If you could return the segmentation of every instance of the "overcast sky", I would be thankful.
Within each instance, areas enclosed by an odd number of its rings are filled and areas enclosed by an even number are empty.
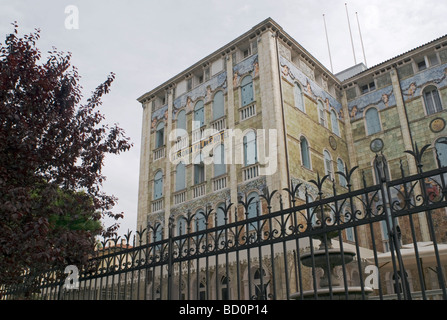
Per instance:
[[[4,44],[5,36],[13,31],[12,22],[18,21],[21,36],[37,28],[41,29],[41,38],[37,45],[44,54],[54,46],[61,51],[72,53],[72,64],[76,66],[82,78],[83,93],[86,98],[112,72],[117,74],[110,94],[104,96],[102,110],[108,123],[119,123],[134,144],[132,150],[119,156],[108,157],[103,170],[108,179],[104,185],[105,191],[119,198],[115,211],[125,213],[125,219],[121,221],[120,233],[136,229],[139,163],[142,120],[142,108],[136,99],[249,30],[269,16],[310,53],[331,71],[331,67],[324,26],[323,13],[326,20],[334,74],[354,65],[354,61],[345,3],[348,9],[357,63],[364,61],[356,15],[357,11],[364,45],[367,65],[371,67],[430,41],[447,34],[447,1],[431,0],[347,0],[323,0],[315,1],[293,0],[184,0],[145,1],[141,0],[97,0],[91,1],[39,0],[0,0],[0,42]],[[64,12],[68,5],[75,5],[79,11],[79,29],[66,29],[65,19],[70,15]]]

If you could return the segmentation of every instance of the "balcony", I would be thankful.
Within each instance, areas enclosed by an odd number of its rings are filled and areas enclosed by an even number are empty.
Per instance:
[[[259,176],[259,164],[255,164],[242,168],[242,171],[243,181],[247,181],[255,178]]]
[[[256,115],[256,105],[257,104],[253,103],[240,109],[240,121],[243,121]]]
[[[186,201],[186,197],[187,193],[186,189],[182,190],[181,190],[174,193],[174,205],[180,204]]]
[[[224,189],[227,187],[227,177],[228,176],[224,175],[212,179],[213,191],[216,191]]]
[[[220,118],[219,118],[215,120],[210,124],[213,130],[217,131],[218,132],[222,131],[222,130],[226,129],[226,120],[225,116]]]
[[[205,133],[205,126],[202,127],[197,129],[196,129],[192,131],[192,143],[195,143],[205,138],[204,131]]]
[[[197,198],[202,196],[205,195],[206,191],[206,182],[204,182],[198,185],[194,186],[193,187],[193,198]]]
[[[181,150],[189,146],[189,139],[188,135],[184,135],[183,137],[178,137],[174,144],[174,152],[180,151]]]
[[[153,161],[155,161],[165,157],[165,153],[166,147],[164,146],[159,148],[158,148],[153,151]]]
[[[152,212],[156,212],[162,210],[164,207],[164,202],[162,197],[161,199],[159,199],[152,201],[151,208],[152,206]]]

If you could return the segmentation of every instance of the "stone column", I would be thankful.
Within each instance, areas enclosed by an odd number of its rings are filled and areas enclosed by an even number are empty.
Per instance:
[[[342,104],[343,112],[345,116],[345,135],[348,152],[349,161],[349,165],[348,169],[351,169],[358,165],[358,163],[355,149],[349,112],[346,94],[346,91],[343,91]],[[369,243],[367,236],[368,232],[366,229],[366,225],[362,225],[357,227],[357,235],[361,246],[368,247]],[[360,171],[356,170],[352,176],[350,182],[352,185],[352,190],[357,190],[363,187],[361,182]],[[356,204],[355,202],[354,205],[360,208],[362,205],[359,200]]]
[[[174,88],[170,86],[166,91],[168,107],[166,123],[165,128],[165,147],[166,145],[165,154],[165,165],[163,185],[164,209],[164,237],[167,238],[169,230],[169,218],[171,210],[172,190],[171,176],[172,166],[170,159],[171,145],[173,144],[169,140],[170,133],[172,132],[173,124],[173,118],[172,114],[173,108],[173,96]]]
[[[147,216],[150,211],[149,190],[148,191],[150,164],[152,155],[150,146],[151,130],[151,104],[149,100],[142,103],[143,112],[142,121],[142,126],[140,159],[139,180],[138,202],[137,217],[137,230],[146,228],[147,224]]]
[[[227,128],[231,129],[235,129],[235,108],[234,95],[233,74],[233,62],[232,55],[233,51],[229,51],[225,57],[226,61],[227,85],[227,106],[226,110],[227,120]],[[230,200],[233,204],[232,209],[229,214],[229,222],[233,222],[233,214],[231,214],[238,204],[237,192],[238,190],[237,164],[235,163],[236,155],[235,156],[236,149],[234,146],[235,141],[232,141],[231,145],[234,148],[230,151],[225,150],[226,160],[229,164],[227,165],[228,171],[228,182],[230,189]]]
[[[268,30],[261,34],[258,43],[259,80],[260,86],[260,103],[256,106],[262,110],[262,128],[265,129],[265,141],[267,146],[276,143],[277,152],[275,156],[270,150],[267,154],[271,157],[276,156],[276,173],[266,174],[266,181],[270,192],[277,190],[279,191],[289,186],[288,167],[286,149],[286,137],[283,119],[283,108],[278,61],[278,53],[276,33],[272,30]],[[276,130],[276,141],[269,141],[269,130]],[[279,201],[272,200],[272,211],[279,210]]]
[[[400,124],[405,150],[413,150],[413,144],[409,125],[403,95],[401,89],[397,70],[394,65],[393,68],[390,72],[392,83],[394,95],[395,95],[396,103]],[[430,241],[430,237],[425,212],[421,212],[417,214],[419,219],[421,236],[422,236],[422,241]],[[409,175],[417,174],[417,166],[414,157],[409,154],[406,154],[409,170]],[[414,191],[417,194],[421,194],[420,186],[417,186]]]

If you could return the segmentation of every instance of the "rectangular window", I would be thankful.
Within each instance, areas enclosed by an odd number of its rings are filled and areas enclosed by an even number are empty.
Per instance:
[[[418,69],[420,71],[422,71],[426,69],[426,65],[425,60],[423,60],[417,63]]]
[[[429,59],[430,66],[434,66],[439,64],[438,58],[436,54],[435,52],[435,54],[428,56],[428,61]]]
[[[362,86],[361,85],[361,90],[362,94],[364,94],[368,92],[372,91],[376,89],[375,83],[373,82],[370,83]]]

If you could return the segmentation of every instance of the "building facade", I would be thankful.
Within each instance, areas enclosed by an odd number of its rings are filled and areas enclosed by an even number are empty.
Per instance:
[[[311,201],[318,196],[318,190],[307,182],[327,174],[334,183],[326,185],[330,194],[333,188],[342,193],[347,191],[346,179],[335,172],[359,166],[352,180],[355,188],[361,188],[363,181],[374,183],[377,178],[374,163],[377,155],[385,155],[390,178],[399,178],[402,169],[408,174],[416,174],[418,169],[412,157],[404,151],[430,144],[430,152],[426,152],[424,159],[425,168],[435,167],[437,157],[442,165],[447,165],[447,146],[441,142],[447,141],[446,119],[447,91],[447,37],[443,37],[370,68],[360,64],[338,74],[334,75],[271,19],[267,19],[244,34],[161,85],[138,98],[143,108],[143,120],[137,229],[159,224],[160,239],[166,232],[169,218],[173,219],[178,234],[186,232],[186,224],[181,222],[187,212],[196,214],[197,222],[194,227],[198,230],[224,222],[218,215],[225,203],[238,204],[240,200],[255,198],[248,207],[248,216],[266,211],[267,202],[259,196],[265,190],[280,190],[301,183],[306,187],[307,195],[300,194],[300,202]],[[417,223],[421,242],[429,239],[426,222],[421,214]],[[199,215],[211,206],[217,218],[206,222]],[[360,232],[359,244],[367,248],[371,243],[366,233]],[[386,235],[382,235],[383,251],[387,251]],[[238,205],[236,214],[242,215],[242,206]],[[349,242],[350,234],[344,235]]]

